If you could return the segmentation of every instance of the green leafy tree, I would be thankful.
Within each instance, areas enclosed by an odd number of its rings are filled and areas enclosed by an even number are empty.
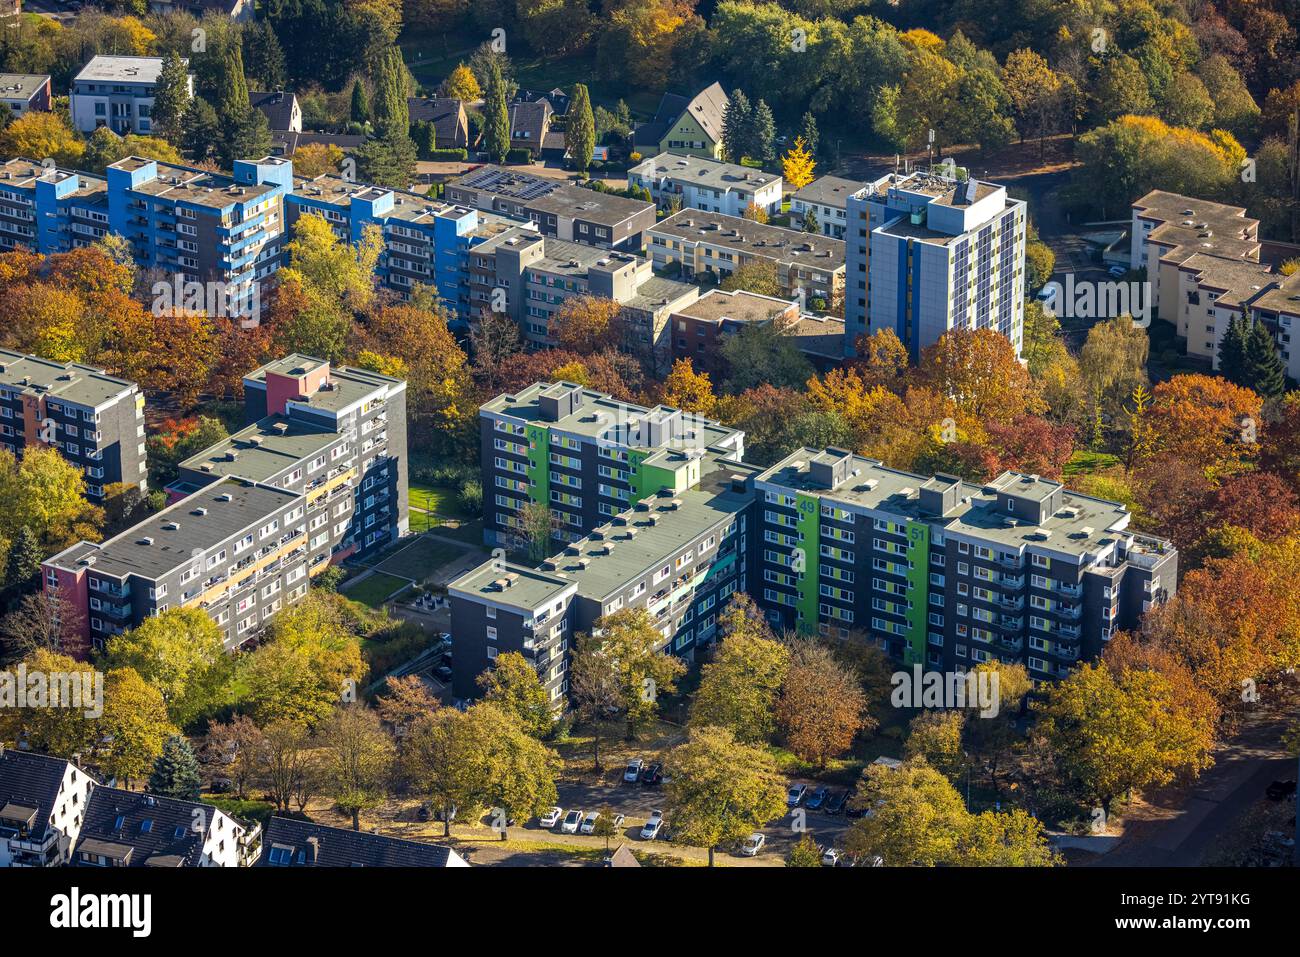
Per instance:
[[[793,847],[788,856],[786,862],[786,867],[822,867],[821,850],[811,834],[805,833]]]
[[[244,57],[249,76],[257,82],[262,90],[271,91],[284,90],[286,82],[286,67],[284,51],[275,32],[270,23],[259,19],[245,24],[242,33]]]
[[[666,758],[666,815],[677,841],[708,848],[709,865],[713,867],[716,848],[741,842],[751,833],[786,813],[785,783],[768,751],[739,743],[728,729],[715,727],[692,728],[687,742],[672,749]]]
[[[176,51],[169,51],[164,57],[154,93],[154,101],[151,112],[151,126],[166,140],[174,146],[181,145],[184,132],[184,120],[192,99],[189,85],[188,68]]]
[[[209,616],[199,608],[176,608],[168,609],[143,621],[138,627],[111,638],[106,645],[105,659],[109,668],[132,668],[162,696],[172,721],[181,728],[213,709],[223,698],[226,684],[231,674],[232,662],[225,652],[223,633]]]
[[[556,779],[562,767],[561,759],[548,747],[525,732],[515,716],[487,701],[471,708],[466,714],[479,760],[482,764],[481,789],[475,796],[478,803],[496,809],[496,825],[502,840],[507,840],[506,824],[515,817],[526,818],[539,814],[557,801]]]
[[[429,796],[432,804],[440,810],[444,826],[444,837],[450,836],[450,820],[453,809],[470,807],[483,789],[481,767],[467,714],[453,708],[441,708],[416,720],[404,745],[404,761],[414,786],[418,792]]]
[[[569,110],[566,115],[567,123],[565,134],[566,145],[571,163],[576,170],[584,171],[589,168],[592,160],[595,143],[595,123],[587,87],[583,83],[574,84]]]
[[[525,732],[536,738],[544,737],[554,726],[554,714],[549,695],[540,681],[536,667],[516,651],[497,655],[493,667],[478,676],[477,683],[484,693],[483,700],[494,704],[507,713],[516,717]]]
[[[104,709],[100,727],[107,742],[102,760],[104,771],[128,786],[150,770],[162,755],[166,741],[178,732],[170,720],[161,694],[131,668],[120,668],[107,673],[104,689]]]
[[[215,108],[203,97],[195,97],[191,101],[183,116],[180,142],[183,150],[197,163],[210,159],[217,151],[223,139],[221,120]]]
[[[736,595],[720,618],[725,636],[717,648],[713,661],[704,665],[690,717],[691,727],[716,726],[729,729],[742,744],[759,744],[770,739],[776,728],[774,709],[788,668],[789,652],[773,635],[754,603],[745,596]]]
[[[152,793],[188,801],[198,801],[200,794],[201,780],[199,763],[188,740],[179,735],[173,735],[163,745],[162,752],[154,763],[147,785],[147,790]]]
[[[661,696],[674,692],[677,679],[687,670],[681,660],[668,654],[664,637],[656,627],[645,609],[625,609],[597,619],[594,630],[599,634],[605,652],[613,661],[619,684],[620,708],[626,720],[627,738],[633,740],[639,727],[657,717]]]
[[[388,794],[395,758],[395,746],[374,710],[357,705],[339,707],[320,729],[317,738],[320,749],[326,787],[340,811],[351,816],[354,830],[360,830],[360,813],[379,806]]]
[[[600,747],[608,719],[617,712],[621,701],[619,676],[612,657],[607,653],[598,635],[581,634],[577,637],[569,670],[569,695],[578,718],[588,725],[591,731],[593,764],[596,771],[602,770],[600,759]]]
[[[956,710],[944,711],[926,710],[911,721],[904,749],[907,758],[920,757],[951,780],[956,781],[966,769],[966,761],[962,748],[962,734],[966,722],[964,713]]]

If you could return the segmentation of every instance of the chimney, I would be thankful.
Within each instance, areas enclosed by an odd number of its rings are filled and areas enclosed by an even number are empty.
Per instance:
[[[320,842],[318,837],[313,835],[306,840],[310,850],[310,864],[315,865],[318,859]]]

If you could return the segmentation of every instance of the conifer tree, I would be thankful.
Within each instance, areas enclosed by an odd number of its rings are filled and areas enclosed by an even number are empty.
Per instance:
[[[184,800],[195,801],[199,799],[201,782],[199,764],[192,748],[186,739],[178,735],[172,735],[163,746],[163,752],[156,760],[148,781],[147,790],[152,793]]]
[[[509,115],[506,100],[505,84],[498,63],[494,60],[489,62],[484,107],[483,149],[492,161],[498,163],[503,162],[510,147]]]
[[[737,89],[732,92],[724,112],[722,140],[724,158],[731,163],[739,163],[749,149],[752,141],[751,129],[752,125],[752,108],[748,99],[742,90]]]
[[[574,86],[567,118],[566,143],[573,167],[584,171],[588,169],[592,160],[595,142],[595,129],[594,118],[587,88],[584,84],[579,83]]]

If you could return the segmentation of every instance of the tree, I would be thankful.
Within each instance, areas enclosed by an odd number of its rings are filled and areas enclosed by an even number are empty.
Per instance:
[[[198,761],[188,741],[180,735],[172,735],[163,745],[162,752],[154,763],[147,785],[148,792],[187,801],[197,801],[200,795],[201,779]]]
[[[966,760],[962,750],[962,735],[966,722],[964,713],[956,710],[942,711],[926,710],[912,720],[904,747],[904,755],[908,758],[921,758],[952,781],[956,781],[966,769]]]
[[[960,410],[982,420],[1008,422],[1025,413],[1039,411],[1042,407],[1028,372],[1018,361],[1009,340],[993,329],[952,329],[922,351],[917,373],[921,382],[940,394],[950,397]]]
[[[395,47],[384,52],[379,61],[376,73],[374,102],[371,111],[377,136],[385,140],[396,137],[405,138],[409,136],[410,124],[406,78],[406,70],[400,50]]]
[[[766,209],[753,202],[749,202],[742,212],[742,218],[765,225],[769,219],[768,213]]]
[[[263,776],[267,761],[267,739],[261,729],[246,715],[236,714],[228,723],[215,722],[210,725],[204,748],[206,760],[222,773],[231,779],[234,795],[240,799],[244,798],[248,787]]]
[[[264,725],[265,747],[265,763],[261,781],[278,810],[289,811],[294,804],[303,808],[320,778],[317,772],[317,756],[306,725],[294,721],[279,719]]]
[[[60,688],[60,701],[49,700],[45,706],[31,706],[20,708],[10,705],[0,708],[0,742],[15,744],[23,740],[35,752],[70,757],[77,755],[91,755],[102,741],[101,721],[89,719],[88,713],[94,709],[94,701],[77,701],[75,696],[83,689],[94,688],[95,682],[94,670],[91,665],[44,648],[37,648],[21,661],[28,675],[67,675],[67,684],[57,683]],[[9,668],[4,681],[9,688],[19,687],[26,678]],[[47,677],[47,687],[54,690]],[[74,696],[70,702],[65,694]],[[80,703],[81,707],[67,706]]]
[[[687,357],[675,360],[670,373],[664,382],[661,398],[663,403],[697,415],[711,417],[716,414],[718,400],[713,390],[711,379],[707,372],[696,372],[693,367],[691,358]]]
[[[0,132],[0,153],[13,157],[27,157],[39,161],[51,158],[59,167],[77,168],[85,149],[84,143],[60,112],[30,111],[12,122]]]
[[[819,150],[820,136],[816,120],[812,113],[806,111],[801,118],[799,132],[797,139],[802,138],[808,151],[815,156]]]
[[[1151,432],[1151,446],[1155,457],[1177,457],[1196,464],[1210,474],[1233,470],[1243,461],[1254,457],[1258,447],[1253,430],[1260,427],[1262,403],[1259,395],[1217,377],[1198,375],[1180,375],[1156,385],[1152,393],[1152,402],[1145,418]]]
[[[1039,729],[1063,774],[1097,802],[1108,817],[1115,798],[1135,789],[1168,784],[1181,772],[1196,773],[1212,764],[1213,726],[1203,715],[1191,714],[1179,707],[1168,680],[1153,671],[1128,672],[1117,676],[1101,664],[1084,664],[1066,679],[1049,687],[1040,711]]]
[[[358,704],[338,708],[319,730],[318,736],[326,785],[339,810],[351,816],[354,831],[360,830],[360,812],[378,807],[386,796],[395,755],[394,745],[375,712]]]
[[[54,653],[61,653],[79,659],[86,658],[90,644],[84,637],[85,616],[73,602],[58,591],[42,589],[20,598],[12,609],[0,619],[0,648],[4,649],[6,657],[19,658],[39,649]]]
[[[1025,287],[1027,292],[1039,289],[1049,281],[1055,267],[1055,254],[1047,244],[1037,240],[1032,240],[1026,244]],[[1042,313],[1043,309],[1039,302],[1026,302],[1026,314],[1032,306]]]
[[[1017,128],[1023,139],[1026,135],[1039,137],[1040,159],[1044,154],[1046,134],[1054,131],[1062,113],[1062,83],[1059,75],[1054,72],[1042,56],[1030,49],[1019,49],[1007,55],[1001,78],[1017,120]]]
[[[345,154],[342,149],[333,144],[308,143],[295,150],[292,156],[295,174],[310,179],[324,174],[338,171]]]
[[[1273,336],[1262,322],[1252,319],[1244,351],[1244,382],[1237,383],[1246,386],[1266,400],[1281,398],[1286,388],[1286,367],[1279,353]]]
[[[1213,122],[1215,114],[1215,102],[1210,96],[1205,85],[1196,75],[1189,73],[1180,73],[1166,86],[1160,107],[1160,113],[1165,121],[1175,126],[1199,130],[1208,126]]]
[[[170,721],[162,695],[131,668],[111,670],[106,677],[104,689],[104,709],[101,727],[106,744],[106,752],[102,760],[104,771],[127,786],[150,770],[162,755],[166,741],[178,732]]]
[[[162,695],[172,722],[183,727],[210,710],[219,701],[231,672],[231,662],[225,652],[223,633],[207,613],[199,609],[174,607],[148,618],[137,627],[110,639],[105,648],[106,661],[110,668],[131,668]]]
[[[444,826],[444,837],[450,836],[450,819],[454,808],[471,806],[479,791],[479,772],[469,731],[469,721],[465,713],[453,708],[443,708],[418,719],[412,728],[407,745],[406,756],[414,786],[422,793],[429,795],[431,802],[440,810]]]
[[[548,334],[559,348],[585,355],[611,348],[616,345],[621,334],[620,323],[623,307],[617,300],[595,295],[585,295],[567,298],[552,315],[548,327]]]
[[[1094,94],[1094,109],[1102,120],[1110,120],[1126,114],[1131,115],[1151,113],[1155,106],[1147,80],[1138,61],[1131,56],[1122,53],[1107,59],[1101,70]]]
[[[554,713],[549,695],[541,683],[536,667],[517,652],[508,652],[497,656],[491,669],[480,674],[476,681],[484,693],[483,700],[493,704],[516,718],[524,731],[535,738],[542,738],[550,731],[554,723]]]
[[[971,867],[1052,867],[1061,863],[1060,857],[1053,849],[1047,838],[1043,824],[1023,809],[1015,808],[1005,812],[986,811],[969,817],[958,854],[961,865]]]
[[[168,142],[175,146],[181,145],[184,128],[184,119],[191,100],[188,69],[181,57],[173,50],[165,54],[154,93],[154,101],[151,111],[151,126]]]
[[[519,510],[516,534],[534,562],[538,562],[545,558],[550,550],[552,533],[558,528],[558,522],[546,503],[530,501]]]
[[[729,730],[740,743],[759,744],[770,739],[776,728],[775,707],[788,671],[790,655],[788,649],[774,639],[752,602],[737,595],[722,617],[728,632],[718,647],[713,660],[702,667],[700,683],[690,715],[691,727],[715,726]]]
[[[727,372],[726,385],[729,392],[738,393],[765,384],[780,388],[799,388],[813,375],[813,366],[798,349],[793,338],[781,327],[775,323],[751,324],[743,326],[740,331],[725,338],[719,351]]]
[[[580,171],[586,171],[591,164],[595,142],[595,127],[591,104],[587,89],[584,84],[578,83],[574,85],[568,113],[566,114],[567,124],[565,132],[565,143],[572,167]]]
[[[722,150],[724,159],[733,163],[739,163],[749,150],[752,142],[752,108],[748,99],[742,90],[736,89],[731,93],[723,115]]]
[[[786,862],[786,867],[822,867],[822,851],[811,834],[805,833],[791,850]]]
[[[9,550],[6,556],[3,589],[10,592],[24,591],[40,571],[40,566],[44,556],[37,537],[29,526],[23,525],[9,546]]]
[[[258,20],[244,25],[242,32],[242,42],[248,75],[258,83],[261,90],[276,91],[285,89],[286,68],[284,51],[271,24],[264,20]]]
[[[810,639],[801,639],[791,644],[789,667],[776,708],[776,717],[789,748],[802,759],[815,762],[822,768],[849,749],[858,732],[875,727],[875,721],[869,716],[865,696],[854,676],[836,660],[829,648]]]
[[[1246,377],[1246,348],[1249,329],[1248,321],[1242,313],[1234,312],[1229,319],[1219,344],[1219,371],[1222,376],[1235,384],[1250,387]]]
[[[270,150],[270,134],[268,121],[262,112],[253,108],[250,103],[240,42],[233,41],[226,44],[221,52],[220,66],[215,99],[215,109],[223,135],[217,144],[217,153],[223,167],[231,169],[235,160],[266,155]]]
[[[472,71],[463,63],[459,63],[448,76],[443,84],[443,96],[470,102],[476,101],[481,98],[482,94],[479,84]]]
[[[594,771],[599,772],[602,768],[600,761],[600,745],[605,725],[610,716],[616,713],[621,699],[618,674],[613,659],[606,651],[599,636],[581,633],[577,638],[569,669],[569,695],[578,717],[591,728]]]
[[[784,179],[795,189],[800,189],[812,182],[815,177],[815,162],[812,151],[807,146],[803,137],[799,135],[783,158],[782,162]]]
[[[774,760],[766,750],[737,742],[730,730],[718,727],[695,727],[690,730],[687,742],[672,749],[665,760],[666,788],[666,814],[677,840],[709,849],[709,865],[713,866],[716,847],[743,841],[749,834],[786,813],[785,782],[778,772]]]
[[[959,847],[967,828],[969,816],[958,792],[944,775],[921,759],[914,758],[895,768],[873,763],[865,770],[851,803],[854,808],[872,812],[856,821],[845,836],[844,850],[858,860],[880,857],[885,866],[933,866],[956,863],[959,859]]]
[[[641,725],[657,716],[660,695],[673,693],[677,680],[687,669],[681,660],[660,649],[665,640],[645,609],[625,609],[598,618],[592,632],[599,634],[605,654],[613,661],[619,684],[619,708],[626,718],[626,738],[632,740]]]
[[[743,290],[760,295],[776,297],[781,296],[782,290],[779,274],[775,262],[765,259],[757,259],[736,268],[721,281],[720,288],[725,291]]]
[[[466,718],[474,745],[474,757],[481,764],[480,787],[474,795],[477,802],[497,810],[501,839],[506,841],[508,822],[517,816],[525,818],[540,814],[557,800],[555,781],[563,763],[553,751],[520,728],[517,718],[490,702],[484,702],[469,708]]]
[[[489,66],[484,92],[484,103],[483,112],[485,117],[482,141],[482,149],[495,164],[503,162],[510,147],[510,137],[509,120],[504,79],[501,74],[499,65],[493,60]]]
[[[206,99],[196,96],[190,102],[183,116],[180,146],[196,163],[208,160],[217,152],[223,136],[221,120],[216,110]]]
[[[350,117],[353,122],[364,124],[370,120],[370,105],[365,85],[361,77],[357,77],[353,83],[350,98]]]

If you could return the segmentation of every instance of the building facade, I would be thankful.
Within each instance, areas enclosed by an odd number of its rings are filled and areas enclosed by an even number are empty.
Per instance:
[[[53,447],[83,473],[88,499],[102,502],[106,487],[119,483],[144,491],[147,484],[144,397],[136,383],[106,374],[103,370],[75,363],[59,363],[0,349],[0,447],[19,457],[30,447]]]
[[[72,850],[80,835],[94,782],[86,772],[65,759],[12,749],[0,743],[0,862],[0,867],[51,867],[67,865],[72,857]]]
[[[644,160],[628,171],[629,186],[646,189],[661,209],[667,209],[676,203],[682,207],[740,217],[752,203],[770,215],[780,214],[783,195],[783,181],[781,176],[743,166],[702,157],[669,153],[665,153]]]
[[[817,179],[796,191],[791,198],[792,221],[804,227],[810,214],[817,224],[819,234],[844,240],[847,230],[847,198],[864,188],[867,184],[857,181],[826,175]]]
[[[70,91],[70,110],[73,127],[84,133],[92,133],[97,127],[106,126],[119,135],[135,134],[153,135],[153,128],[151,115],[156,87],[163,67],[163,57],[148,57],[95,55],[72,80]],[[193,96],[193,76],[189,75],[187,81],[189,94]]]
[[[845,355],[853,355],[857,336],[892,329],[914,358],[951,329],[992,329],[1007,337],[1019,357],[1023,340],[1026,203],[1009,198],[1004,187],[971,179],[963,180],[932,173],[888,174],[846,198],[847,272],[845,298]]]
[[[8,106],[14,117],[20,117],[30,111],[48,111],[51,107],[51,79],[49,75],[7,74],[0,74],[0,100]]]
[[[130,529],[101,543],[80,542],[43,562],[44,587],[64,597],[86,639],[96,646],[170,607],[200,608],[220,626],[229,649],[254,639],[278,611],[306,596],[309,577],[344,559],[383,548],[408,530],[405,382],[295,354],[257,370],[244,378],[246,415],[254,424],[183,462],[179,481],[169,488],[169,506]]]

